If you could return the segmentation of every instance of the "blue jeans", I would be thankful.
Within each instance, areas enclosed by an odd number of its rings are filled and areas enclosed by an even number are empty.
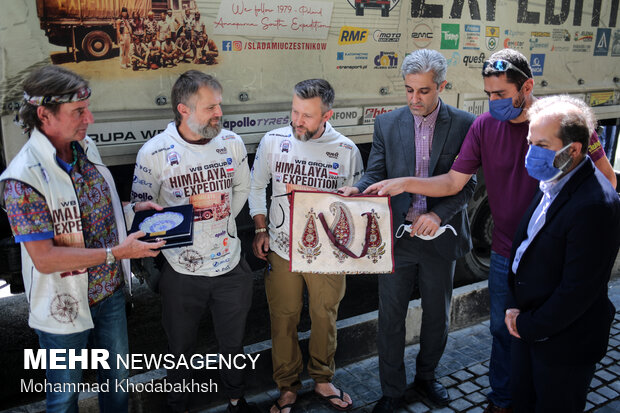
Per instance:
[[[99,392],[99,406],[100,412],[128,412],[128,393],[116,391],[116,383],[129,377],[129,373],[121,364],[120,368],[116,368],[117,353],[125,357],[128,351],[127,326],[125,312],[125,301],[122,289],[117,291],[110,297],[90,308],[94,328],[77,333],[69,334],[53,334],[34,329],[39,337],[40,348],[45,349],[49,360],[49,349],[74,349],[78,350],[90,348],[105,349],[109,351],[108,363],[111,369],[98,369],[97,378],[99,383],[109,383],[109,392]],[[46,394],[46,409],[47,413],[66,412],[78,412],[78,392],[48,392]],[[76,368],[59,370],[47,369],[46,374],[48,383],[80,383],[82,379],[82,372],[81,363],[76,363]]]
[[[491,390],[487,398],[496,406],[505,408],[511,406],[510,370],[511,360],[510,348],[511,338],[504,321],[505,317],[505,304],[509,289],[508,285],[509,259],[492,251],[491,256],[488,283],[490,302],[490,329],[493,339],[491,356],[489,368],[489,378]]]

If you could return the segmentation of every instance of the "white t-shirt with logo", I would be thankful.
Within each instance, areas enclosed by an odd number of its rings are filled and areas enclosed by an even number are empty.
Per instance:
[[[303,142],[294,137],[292,127],[290,126],[270,131],[263,137],[258,147],[251,174],[251,190],[249,198],[250,213],[252,217],[259,214],[267,215],[266,186],[272,182],[272,197],[269,213],[269,223],[270,249],[286,260],[289,259],[290,204],[287,196],[277,196],[289,193],[293,190],[318,190],[332,192],[343,186],[351,186],[359,180],[364,172],[361,155],[355,144],[348,138],[338,132],[327,122],[323,135],[319,138]]]
[[[170,122],[165,131],[149,140],[139,151],[134,174],[131,196],[132,201],[153,201],[165,207],[191,203],[194,207],[194,228],[193,245],[162,250],[164,256],[175,271],[189,275],[218,276],[231,270],[239,263],[241,246],[237,235],[235,218],[245,204],[249,193],[250,175],[246,149],[242,140],[237,134],[224,129],[206,145],[190,144],[182,139],[174,122]]]

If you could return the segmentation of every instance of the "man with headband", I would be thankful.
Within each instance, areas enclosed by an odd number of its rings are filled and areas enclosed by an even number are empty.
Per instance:
[[[147,243],[137,240],[146,234],[140,232],[127,236],[123,211],[110,171],[103,165],[95,144],[85,133],[93,118],[88,106],[91,92],[86,81],[75,73],[56,66],[47,66],[32,73],[24,83],[24,102],[19,113],[19,117],[30,138],[0,177],[0,186],[15,240],[21,244],[23,277],[29,303],[29,324],[38,335],[41,348],[47,350],[47,358],[51,349],[75,350],[77,355],[87,348],[108,350],[110,361],[128,353],[128,346],[123,285],[131,286],[129,258],[155,257],[165,242]],[[47,412],[77,411],[78,393],[77,384],[81,382],[82,370],[79,361],[73,369],[47,369],[47,383],[63,386],[63,392],[47,391]],[[99,369],[98,383],[109,383],[110,392],[99,392],[99,406],[101,412],[128,412],[128,394],[116,391],[115,384],[130,377],[127,369],[109,362],[110,369]],[[160,207],[149,201],[125,207],[130,222],[133,211]]]
[[[406,177],[377,182],[364,192],[394,195],[406,192],[433,197],[449,196],[458,193],[482,165],[484,173],[490,207],[494,222],[489,276],[490,312],[490,328],[493,338],[489,375],[491,388],[487,413],[510,413],[512,403],[509,384],[510,370],[510,336],[504,322],[505,299],[508,293],[508,276],[510,249],[517,225],[537,189],[537,181],[529,176],[525,168],[525,156],[528,149],[527,138],[528,130],[527,111],[536,100],[533,94],[534,82],[527,58],[519,52],[511,49],[505,49],[495,53],[484,63],[483,70],[484,89],[489,98],[490,111],[479,116],[474,122],[468,133],[458,156],[448,173],[428,178]],[[593,134],[589,145],[590,155],[595,164],[615,186],[616,180],[614,172],[605,156],[597,137]]]

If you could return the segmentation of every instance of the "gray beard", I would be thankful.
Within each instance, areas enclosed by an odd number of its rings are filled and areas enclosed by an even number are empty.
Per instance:
[[[307,132],[302,135],[298,135],[298,134],[294,132],[293,134],[295,138],[303,142],[305,142],[309,140],[310,139],[312,135],[308,132]]]
[[[201,127],[198,123],[194,122],[191,118],[187,120],[187,125],[190,130],[195,133],[200,135],[202,138],[208,142],[217,136],[221,131],[222,127],[220,122],[218,122],[218,126],[214,127],[210,126],[209,122],[205,125]]]

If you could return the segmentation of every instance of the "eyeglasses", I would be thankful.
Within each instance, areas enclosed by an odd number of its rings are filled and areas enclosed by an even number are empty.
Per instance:
[[[519,73],[529,80],[530,76],[527,75],[521,70],[513,64],[505,60],[497,60],[493,61],[485,61],[483,65],[483,73],[489,65],[496,71],[501,72],[505,72],[510,69],[515,71]]]

